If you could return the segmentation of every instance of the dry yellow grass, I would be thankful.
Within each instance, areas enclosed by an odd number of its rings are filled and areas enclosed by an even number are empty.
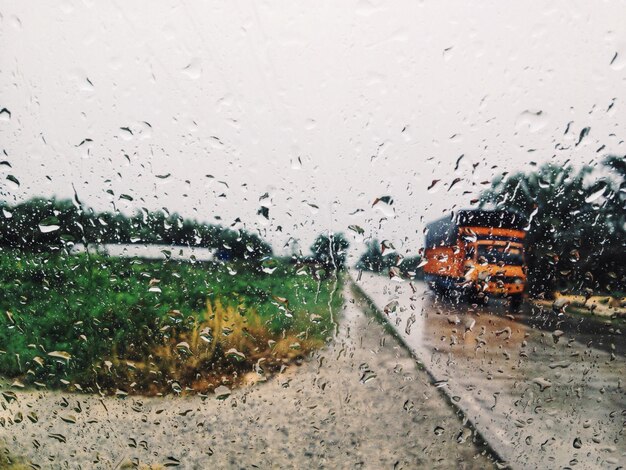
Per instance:
[[[116,359],[109,362],[107,366],[115,376],[118,387],[126,393],[145,393],[150,395],[169,392],[182,393],[188,391],[207,392],[222,384],[231,386],[241,383],[244,375],[251,372],[263,376],[323,345],[323,341],[292,334],[272,335],[253,309],[246,309],[242,306],[224,305],[219,299],[212,303],[207,300],[206,309],[201,315],[184,318],[179,312],[171,311],[168,324],[161,328],[165,335],[164,341],[153,349],[147,357],[135,362]]]
[[[603,317],[614,317],[621,318],[626,317],[626,298],[618,298],[606,295],[600,295],[592,296],[587,298],[582,295],[573,295],[571,294],[565,295],[555,292],[553,301],[536,301],[538,304],[558,310],[565,309],[573,309],[583,313],[591,314]]]

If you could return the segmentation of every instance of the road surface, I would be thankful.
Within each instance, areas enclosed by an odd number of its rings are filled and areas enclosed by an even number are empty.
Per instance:
[[[401,339],[442,388],[499,455],[513,468],[616,468],[626,466],[626,363],[622,354],[624,337],[619,330],[608,336],[591,331],[578,332],[571,327],[572,321],[561,323],[554,321],[541,323],[546,329],[539,329],[528,304],[520,315],[509,315],[506,306],[497,302],[487,308],[437,299],[423,283],[398,282],[372,273],[362,273],[358,285],[373,302]],[[354,279],[359,279],[359,273],[353,272]]]

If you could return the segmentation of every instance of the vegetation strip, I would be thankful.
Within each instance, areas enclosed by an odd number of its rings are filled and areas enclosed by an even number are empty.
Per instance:
[[[116,258],[88,254],[68,255],[5,250],[0,253],[0,285],[4,294],[0,299],[0,374],[14,378],[14,388],[31,385],[125,395],[135,393],[158,394],[191,391],[207,392],[220,385],[236,385],[245,373],[254,372],[262,376],[324,344],[333,331],[330,308],[338,312],[342,301],[341,296],[331,295],[337,281],[329,277],[322,280],[309,265],[296,266],[285,261],[272,260],[271,269],[254,270],[242,263],[197,263]]]

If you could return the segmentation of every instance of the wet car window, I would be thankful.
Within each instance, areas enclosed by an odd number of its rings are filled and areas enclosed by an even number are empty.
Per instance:
[[[626,3],[560,1],[547,3],[357,0],[342,2],[244,2],[59,0],[39,3],[0,1],[0,469],[306,468],[611,469],[626,467],[626,86]]]

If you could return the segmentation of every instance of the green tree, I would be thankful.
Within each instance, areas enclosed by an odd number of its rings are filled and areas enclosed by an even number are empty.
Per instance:
[[[399,266],[401,272],[409,277],[420,279],[423,279],[423,271],[420,266],[422,260],[421,256],[418,255],[410,257],[407,257],[402,260]]]
[[[401,258],[395,252],[386,254],[383,254],[381,243],[376,239],[369,241],[366,245],[366,249],[355,266],[359,269],[375,272],[381,272],[386,269],[398,264]]]
[[[366,250],[361,256],[356,265],[357,269],[375,272],[381,272],[385,265],[383,256],[379,240],[373,239],[366,244]]]
[[[255,261],[272,254],[271,245],[256,235],[242,230],[238,231],[186,219],[176,213],[172,214],[162,211],[151,212],[145,209],[130,217],[118,212],[96,212],[92,209],[84,206],[77,201],[35,198],[13,205],[0,201],[0,246],[16,248],[31,251],[56,251],[68,246],[68,243],[93,243],[97,244],[118,243],[146,243],[195,246],[215,249],[221,251],[224,259]]]
[[[313,260],[323,266],[328,272],[344,270],[347,256],[347,250],[349,246],[349,242],[342,233],[334,233],[330,232],[326,234],[319,235],[312,245],[310,249],[313,254]]]
[[[616,173],[616,179],[604,177],[591,178],[593,168],[586,166],[576,170],[570,165],[564,167],[548,164],[536,171],[516,174],[494,180],[490,189],[482,193],[480,199],[480,207],[515,210],[526,216],[528,220],[526,247],[526,258],[531,293],[548,295],[557,288],[573,287],[579,290],[621,290],[624,285],[624,226],[617,220],[623,217],[623,203],[617,202],[624,178]]]

